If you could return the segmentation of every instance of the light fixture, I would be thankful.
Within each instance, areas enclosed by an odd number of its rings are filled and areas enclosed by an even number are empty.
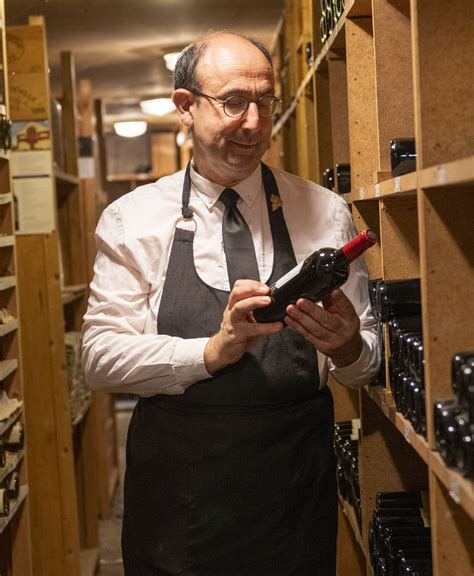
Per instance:
[[[119,122],[115,122],[113,126],[116,134],[123,137],[132,138],[137,137],[142,135],[146,132],[147,128],[147,123],[144,121],[123,121]]]
[[[181,53],[182,52],[172,52],[170,53],[164,54],[163,56],[165,63],[166,68],[171,71],[174,71],[175,66],[178,59]]]
[[[154,99],[144,100],[140,102],[140,106],[143,113],[148,115],[157,116],[163,116],[175,110],[175,107],[171,99],[172,98],[156,98]]]

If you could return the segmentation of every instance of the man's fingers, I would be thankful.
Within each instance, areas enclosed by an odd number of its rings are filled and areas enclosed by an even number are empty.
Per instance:
[[[323,299],[322,302],[324,309],[332,314],[336,314],[344,318],[352,318],[356,314],[352,303],[347,297],[342,290],[336,289]]]

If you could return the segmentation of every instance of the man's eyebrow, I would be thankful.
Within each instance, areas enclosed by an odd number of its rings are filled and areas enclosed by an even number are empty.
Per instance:
[[[219,94],[219,99],[225,99],[231,96],[243,96],[247,98],[250,97],[250,90],[240,89],[235,88],[235,89],[230,88],[225,90]],[[275,96],[275,88],[270,88],[262,92],[258,93],[257,98],[268,95]]]

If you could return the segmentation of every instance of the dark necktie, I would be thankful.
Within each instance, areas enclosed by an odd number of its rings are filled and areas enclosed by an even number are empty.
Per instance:
[[[226,257],[229,280],[231,290],[236,279],[250,279],[259,280],[260,277],[254,247],[250,230],[245,220],[237,207],[237,203],[239,196],[237,192],[230,188],[225,188],[218,199],[222,201],[225,207],[223,218],[222,228],[224,247]]]

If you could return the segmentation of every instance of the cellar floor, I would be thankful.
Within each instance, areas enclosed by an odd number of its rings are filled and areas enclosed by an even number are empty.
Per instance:
[[[124,576],[122,564],[120,538],[121,540],[121,528],[123,512],[123,480],[125,457],[125,450],[126,438],[128,427],[132,413],[130,409],[116,410],[117,437],[118,447],[119,475],[119,481],[114,496],[110,518],[99,521],[100,561],[99,570],[96,576]]]

